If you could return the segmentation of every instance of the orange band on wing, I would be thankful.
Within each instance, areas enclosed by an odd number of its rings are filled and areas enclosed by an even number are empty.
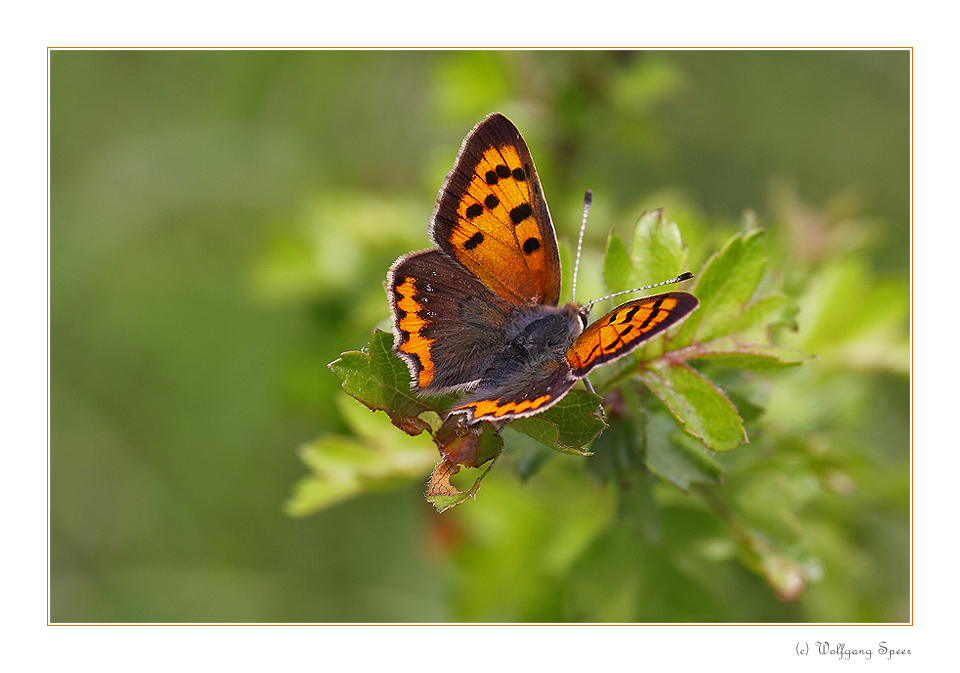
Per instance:
[[[501,404],[500,400],[481,400],[459,406],[454,411],[472,409],[474,419],[487,416],[492,416],[498,418],[508,414],[519,414],[528,411],[537,409],[552,399],[552,395],[544,395],[532,400],[524,400],[520,402],[507,402]]]
[[[428,323],[418,315],[423,306],[415,299],[417,292],[414,277],[407,277],[402,284],[398,285],[396,290],[400,297],[396,302],[396,307],[405,313],[397,322],[398,329],[403,334],[403,341],[397,350],[417,358],[420,365],[417,382],[419,387],[424,388],[430,384],[434,376],[434,364],[431,357],[430,348],[435,340],[425,338],[421,335],[421,331]]]

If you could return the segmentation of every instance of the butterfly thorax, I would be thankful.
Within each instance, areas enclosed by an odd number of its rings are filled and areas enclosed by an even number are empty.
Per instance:
[[[508,317],[507,334],[508,342],[517,349],[533,354],[544,352],[565,352],[582,330],[582,324],[577,309],[573,304],[560,307],[545,305],[539,305],[534,308],[515,312]]]
[[[540,305],[536,307],[513,312],[508,318],[506,333],[506,342],[493,358],[481,384],[499,384],[518,372],[538,370],[540,366],[548,366],[562,360],[564,354],[583,330],[576,307],[569,305],[562,307]]]

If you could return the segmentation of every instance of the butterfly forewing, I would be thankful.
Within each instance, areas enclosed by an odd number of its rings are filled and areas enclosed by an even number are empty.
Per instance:
[[[530,152],[515,126],[502,115],[493,114],[477,126],[466,138],[454,166],[441,190],[432,220],[431,234],[438,246],[461,264],[504,300],[515,306],[538,304],[557,305],[560,291],[560,262],[555,233]]]
[[[681,321],[699,306],[699,301],[692,294],[681,292],[671,292],[626,302],[588,326],[579,336],[565,355],[575,377],[584,377],[596,366],[614,360],[627,354],[643,343]]]

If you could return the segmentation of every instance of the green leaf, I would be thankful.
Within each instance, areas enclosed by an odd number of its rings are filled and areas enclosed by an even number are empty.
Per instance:
[[[631,284],[633,270],[629,252],[625,244],[615,230],[611,229],[608,238],[603,258],[603,266],[604,280],[609,292],[615,292],[639,286]]]
[[[584,389],[575,389],[569,391],[562,400],[538,416],[557,424],[560,428],[560,435],[558,441],[562,446],[575,449],[583,446],[588,443],[607,427],[600,408],[601,397]]]
[[[521,482],[525,482],[533,476],[550,460],[558,455],[557,451],[549,448],[540,442],[520,432],[513,429],[512,425],[508,425],[501,430],[505,446],[509,447],[510,455],[515,456],[514,463],[514,471]],[[592,459],[588,464],[593,463]]]
[[[594,456],[588,463],[588,470],[598,481],[622,484],[628,481],[627,474],[644,468],[642,456],[645,443],[643,421],[645,414],[642,410],[637,414],[624,414],[610,420],[609,427],[590,445]]]
[[[650,544],[655,546],[660,544],[662,539],[662,526],[661,515],[655,496],[654,490],[660,476],[648,468],[641,473],[637,472],[635,478],[631,480],[628,486],[619,490],[618,511],[618,518],[631,524],[635,530],[639,531]]]
[[[535,416],[517,419],[511,423],[510,427],[557,451],[582,455],[592,455],[581,449],[606,428],[606,424],[599,414],[599,406],[602,398],[587,390],[570,390],[562,400],[542,413]]]
[[[590,446],[595,455],[588,463],[588,470],[598,481],[625,484],[630,481],[631,473],[647,472],[643,459],[646,440],[646,426],[647,412],[642,406],[638,391],[640,387],[635,381],[633,385],[623,385],[608,397],[607,421],[610,425]]]
[[[657,283],[670,278],[686,270],[687,258],[687,251],[683,244],[676,222],[667,222],[661,208],[651,213],[647,213],[641,216],[634,230],[634,235],[631,247],[631,257],[634,268],[639,273],[636,277],[644,285]]]
[[[435,453],[422,441],[417,441],[395,431],[383,435],[390,443],[379,443],[372,441],[334,435],[327,435],[300,447],[298,453],[313,474],[298,481],[291,499],[285,505],[286,512],[293,516],[304,516],[366,492],[386,489],[408,482],[412,479],[424,479],[436,462]]]
[[[664,403],[682,429],[702,442],[708,448],[714,451],[726,451],[748,441],[742,421],[732,403],[708,380],[686,364],[667,363],[652,366],[640,371],[640,378]]]
[[[722,468],[698,442],[692,441],[686,436],[677,431],[677,426],[671,418],[661,413],[650,414],[648,422],[646,464],[656,474],[688,493],[692,483],[710,483],[719,484],[722,476]]]
[[[818,358],[800,350],[775,347],[754,346],[752,345],[730,350],[713,350],[713,341],[710,350],[697,355],[697,359],[704,359],[724,366],[756,371],[762,371],[789,368],[808,363]]]
[[[406,364],[392,352],[394,337],[377,329],[366,350],[346,352],[338,359],[330,364],[329,368],[341,379],[343,390],[373,410],[382,410],[389,414],[394,423],[412,435],[426,429],[426,424],[417,417],[425,411],[442,412],[443,406],[437,403],[440,398],[429,399],[416,396],[410,388],[410,375]]]
[[[756,403],[751,399],[743,394],[734,390],[726,389],[725,393],[738,412],[738,413],[745,425],[749,425],[763,416],[766,411],[764,407]]]
[[[699,275],[694,293],[701,300],[701,306],[685,322],[679,333],[674,337],[672,345],[676,348],[686,347],[695,342],[704,343],[742,328],[739,323],[743,313],[762,277],[767,261],[765,248],[763,244],[764,231],[754,230],[745,236],[737,235],[731,238],[720,252],[710,258]],[[770,305],[763,303],[757,310],[757,315],[748,315],[743,319],[746,324],[753,324],[763,313],[769,313],[774,309],[783,311],[783,305],[771,300]]]
[[[660,541],[660,518],[652,488],[658,477],[650,470],[646,459],[648,443],[647,434],[649,413],[643,408],[638,392],[640,385],[623,385],[609,398],[608,429],[594,441],[591,447],[595,455],[587,463],[588,471],[601,483],[608,482],[616,485],[618,501],[618,518],[629,523],[653,544]],[[675,425],[668,421],[674,432],[678,432]]]
[[[739,547],[741,558],[746,566],[765,579],[782,601],[794,601],[802,596],[808,580],[807,575],[799,564],[789,558],[759,532],[749,528],[742,528],[738,531],[740,534]]]
[[[909,284],[906,280],[893,278],[876,281],[872,279],[868,264],[862,258],[836,260],[825,267],[810,283],[801,302],[803,310],[799,317],[801,330],[792,341],[821,355],[824,368],[843,368],[880,369],[906,374],[910,371],[909,328]]]
[[[614,292],[646,286],[667,280],[686,270],[687,251],[683,246],[678,227],[675,222],[668,223],[664,217],[661,209],[650,213],[644,213],[636,224],[629,254],[621,238],[612,230],[609,236],[604,261],[604,277],[609,291]]]
[[[775,292],[747,305],[731,326],[731,333],[741,332],[756,327],[767,328],[773,324],[783,324],[792,329],[796,329],[796,316],[799,311],[799,307],[795,299],[779,292]]]

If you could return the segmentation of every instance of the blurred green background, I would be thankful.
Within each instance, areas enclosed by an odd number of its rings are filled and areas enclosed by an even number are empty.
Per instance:
[[[51,411],[50,616],[53,621],[901,621],[909,619],[909,387],[907,350],[910,196],[910,52],[54,52],[50,56]],[[663,206],[690,246],[693,271],[737,229],[746,211],[770,232],[771,273],[802,303],[795,345],[822,356],[816,364],[778,375],[767,417],[776,429],[729,453],[731,467],[757,455],[797,455],[806,496],[783,517],[803,535],[810,585],[796,602],[783,602],[733,555],[721,521],[672,486],[657,486],[662,539],[647,540],[616,515],[615,496],[592,482],[580,457],[558,456],[528,483],[519,483],[505,459],[486,479],[477,499],[440,516],[423,499],[424,481],[411,480],[300,518],[284,511],[296,483],[308,473],[295,449],[324,433],[349,433],[358,403],[345,399],[327,365],[343,351],[361,348],[389,313],[382,285],[388,266],[402,253],[428,246],[427,224],[440,185],[466,132],[492,110],[511,116],[532,149],[560,237],[576,238],[584,189],[595,191],[579,297],[602,294],[599,253],[610,227],[626,233],[643,210]],[[775,491],[782,468],[766,476]],[[789,447],[771,438],[796,437]]]

